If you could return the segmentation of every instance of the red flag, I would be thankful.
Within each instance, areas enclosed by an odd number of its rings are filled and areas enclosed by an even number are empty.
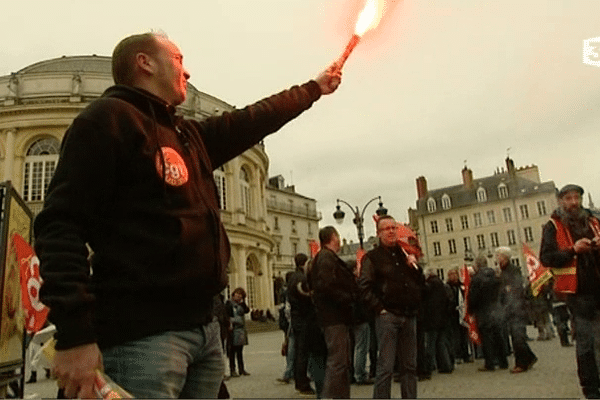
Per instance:
[[[477,328],[476,320],[474,316],[470,314],[468,307],[466,307],[464,318],[463,316],[464,323],[468,328],[468,336],[472,343],[479,345],[481,345],[481,338]],[[468,297],[471,277],[468,269],[466,265],[461,269],[461,279],[464,285],[465,289],[465,301],[468,305]]]
[[[310,250],[311,254],[311,258],[314,258],[320,250],[320,246],[319,243],[314,240],[311,240],[309,243]]]
[[[26,328],[29,334],[34,333],[42,328],[46,320],[49,310],[39,299],[39,291],[42,282],[39,271],[39,260],[31,247],[18,233],[13,234],[12,242],[15,250],[18,265],[20,266],[20,278],[23,308],[26,316]]]
[[[359,247],[357,250],[356,257],[356,265],[355,274],[358,278],[359,277],[361,272],[362,266],[362,260],[366,253],[364,249]]]
[[[526,259],[528,274],[528,279],[531,285],[533,296],[537,296],[544,285],[552,278],[552,274],[549,269],[543,266],[540,262],[538,258],[530,248],[523,242],[523,253]]]

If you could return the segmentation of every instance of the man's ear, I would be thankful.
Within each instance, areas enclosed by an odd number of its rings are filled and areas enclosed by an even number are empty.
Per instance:
[[[136,54],[136,65],[143,74],[150,75],[154,75],[156,71],[156,64],[154,59],[147,54],[141,52]]]

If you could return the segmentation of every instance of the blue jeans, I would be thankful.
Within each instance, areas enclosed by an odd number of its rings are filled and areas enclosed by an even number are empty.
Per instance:
[[[294,378],[295,353],[295,337],[292,329],[289,329],[288,338],[288,343],[286,359],[286,368],[283,375],[283,379],[287,379],[289,380]]]
[[[170,331],[108,348],[102,351],[104,366],[107,375],[136,398],[216,398],[224,375],[224,367],[219,325],[216,320],[199,328],[187,331]]]
[[[369,350],[370,338],[370,330],[368,322],[363,323],[355,326],[354,329],[355,344],[354,353],[354,370],[356,381],[361,382],[367,380],[368,376],[366,368],[367,354]]]
[[[395,362],[398,356],[400,367],[401,398],[416,398],[417,394],[417,326],[416,317],[398,316],[388,312],[376,317],[376,325],[378,345],[377,373],[374,388],[373,398],[391,398],[391,385]]]

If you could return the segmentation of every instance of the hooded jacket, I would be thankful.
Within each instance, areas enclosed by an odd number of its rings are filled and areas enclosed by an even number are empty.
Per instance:
[[[91,103],[73,122],[64,136],[58,165],[48,190],[44,207],[34,223],[36,253],[40,259],[42,279],[41,300],[50,307],[49,319],[57,326],[57,350],[95,342],[105,347],[169,330],[182,330],[197,327],[211,320],[212,297],[226,286],[230,248],[224,228],[220,220],[218,197],[212,171],[242,153],[310,107],[321,95],[318,83],[311,81],[260,101],[245,108],[200,121],[183,119],[175,114],[175,109],[153,95],[140,89],[119,85],[108,88],[101,98]],[[88,245],[94,255],[89,257]]]

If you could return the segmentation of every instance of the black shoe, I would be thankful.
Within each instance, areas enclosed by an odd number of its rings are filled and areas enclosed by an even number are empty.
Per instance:
[[[239,377],[240,375],[235,372],[231,372],[230,377]]]
[[[298,389],[299,393],[302,395],[314,395],[316,394],[314,390],[313,389],[309,387],[309,388]]]
[[[249,373],[248,372],[244,370],[245,371],[241,371],[240,374],[241,375],[248,376],[251,374]]]

